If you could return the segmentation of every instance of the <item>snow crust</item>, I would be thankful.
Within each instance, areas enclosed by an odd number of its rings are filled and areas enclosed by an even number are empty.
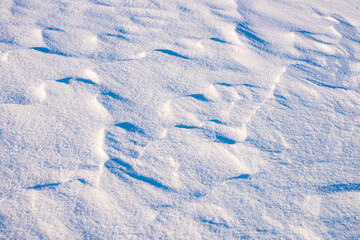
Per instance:
[[[360,32],[360,2],[356,0],[343,1],[227,0],[218,1],[202,0],[167,1],[163,0],[44,0],[1,0],[0,8],[0,239],[360,239]]]

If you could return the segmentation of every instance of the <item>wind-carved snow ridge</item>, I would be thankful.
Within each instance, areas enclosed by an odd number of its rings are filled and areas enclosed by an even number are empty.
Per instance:
[[[92,80],[94,83],[99,84],[100,82],[98,77],[96,73],[89,69],[86,69],[84,72],[85,79],[86,78]]]
[[[98,172],[96,173],[94,185],[97,188],[99,188],[101,182],[101,178],[103,174],[105,161],[106,162],[109,158],[104,149],[106,129],[107,126],[101,126],[96,132],[94,147],[93,151],[94,151],[96,157],[98,162]],[[102,119],[106,122],[109,118],[109,113],[105,107],[97,100],[98,96],[97,94],[92,97],[92,98],[90,102],[91,106],[96,113],[100,115]],[[95,82],[99,83],[99,79],[96,73],[88,69],[84,73]]]
[[[273,81],[269,88],[265,94],[264,99],[260,104],[258,104],[245,120],[245,124],[249,123],[253,117],[261,108],[267,101],[269,99],[274,97],[274,92],[276,88],[276,87],[280,82],[282,78],[284,73],[286,73],[287,69],[287,67],[282,67],[279,71],[279,73],[275,76]]]
[[[99,160],[98,170],[98,174],[97,178],[95,182],[95,186],[98,187],[99,187],[101,179],[104,169],[104,164],[109,158],[105,151],[104,150],[105,129],[103,128],[99,130],[98,133],[97,139],[94,151]]]

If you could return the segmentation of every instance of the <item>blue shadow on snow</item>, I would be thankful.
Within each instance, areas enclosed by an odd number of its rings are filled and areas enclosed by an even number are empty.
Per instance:
[[[190,58],[182,55],[171,50],[165,49],[155,49],[154,51],[162,52],[163,53],[173,56],[188,60],[190,60]]]
[[[360,191],[360,184],[358,183],[350,183],[346,184],[336,184],[324,186],[318,188],[318,191],[324,193],[330,193],[345,192],[349,192]]]
[[[145,134],[144,131],[140,128],[131,123],[127,122],[124,122],[120,123],[114,125],[117,127],[119,127],[129,132],[138,133],[143,135]]]

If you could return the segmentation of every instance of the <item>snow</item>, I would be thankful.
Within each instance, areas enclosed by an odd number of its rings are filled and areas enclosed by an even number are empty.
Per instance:
[[[113,0],[28,0],[3,0],[0,4],[0,192],[0,239],[360,239],[360,86],[360,3],[356,0],[334,1],[232,0],[215,1]]]

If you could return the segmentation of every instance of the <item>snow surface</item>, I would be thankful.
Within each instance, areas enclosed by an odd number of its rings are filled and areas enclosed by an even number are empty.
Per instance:
[[[309,1],[263,0],[188,0],[176,1],[153,0],[0,0],[0,239],[360,239],[360,32],[360,2],[356,0]]]

